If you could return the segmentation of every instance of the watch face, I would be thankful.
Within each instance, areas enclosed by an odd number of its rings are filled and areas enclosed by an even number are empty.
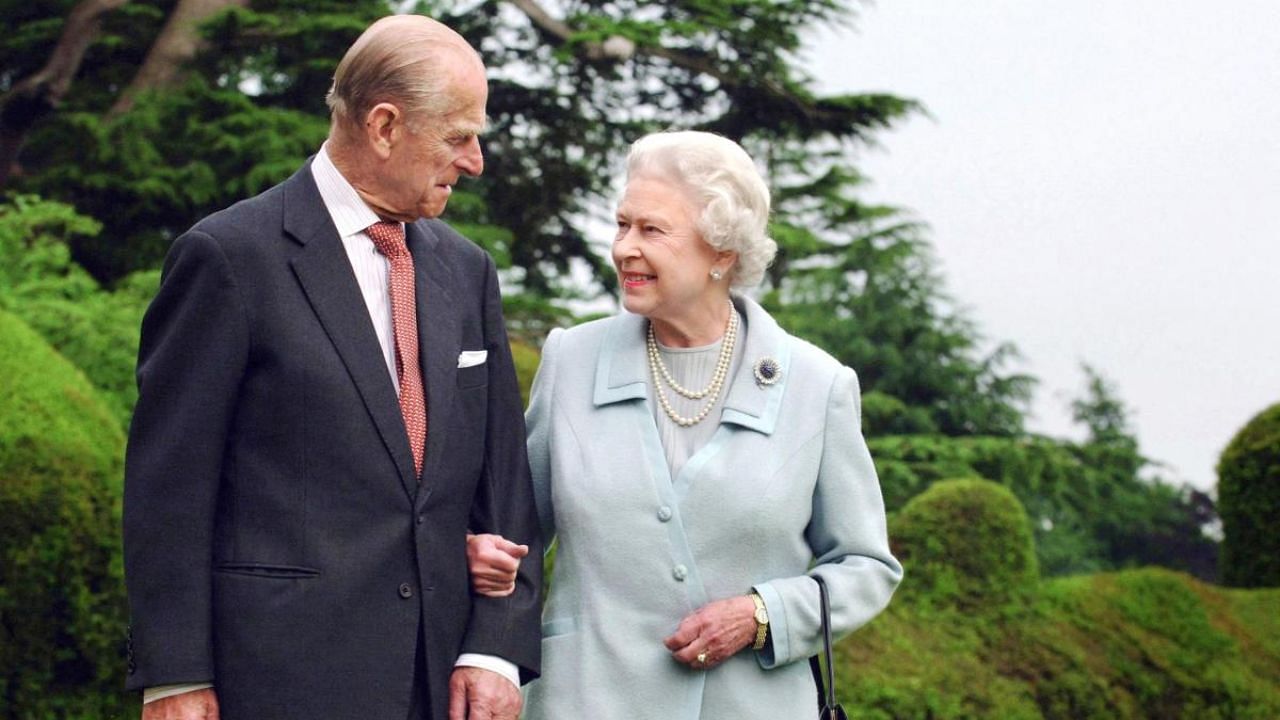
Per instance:
[[[766,610],[763,608],[758,608],[755,613],[755,619],[758,623],[763,625],[768,623],[768,616]]]

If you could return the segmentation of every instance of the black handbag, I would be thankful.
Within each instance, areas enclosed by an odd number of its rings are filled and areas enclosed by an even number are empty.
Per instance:
[[[832,658],[832,643],[828,594],[825,583],[821,577],[814,574],[813,578],[819,586],[823,641],[823,654],[826,666],[826,680],[824,684],[822,671],[817,654],[809,659],[817,691],[817,702],[819,710],[819,720],[847,720],[846,713],[836,699],[834,683],[834,674]]]

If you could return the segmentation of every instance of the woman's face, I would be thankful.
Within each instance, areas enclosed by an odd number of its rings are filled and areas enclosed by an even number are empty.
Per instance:
[[[629,311],[656,320],[676,323],[726,299],[731,253],[718,252],[705,242],[696,228],[697,208],[690,202],[684,189],[667,180],[651,176],[641,176],[630,179],[617,210],[617,232],[612,249],[612,257],[619,277],[624,307]],[[711,279],[710,272],[714,266],[727,277],[717,282]]]

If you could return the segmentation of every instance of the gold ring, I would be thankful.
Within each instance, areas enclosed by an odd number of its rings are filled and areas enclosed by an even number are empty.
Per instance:
[[[703,665],[707,664],[708,654],[705,650],[697,655],[696,660],[699,664]]]

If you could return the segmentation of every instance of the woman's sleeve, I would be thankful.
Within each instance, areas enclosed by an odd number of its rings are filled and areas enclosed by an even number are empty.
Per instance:
[[[844,635],[869,622],[887,605],[902,576],[902,567],[890,552],[883,499],[872,460],[861,432],[859,384],[855,372],[844,366],[837,373],[827,400],[823,447],[806,538],[817,562],[807,575],[773,580],[756,586],[769,614],[770,641],[758,656],[763,667],[770,668],[810,657],[822,648],[819,590],[811,575],[821,575],[829,589],[833,634]]]
[[[529,406],[526,413],[527,451],[530,466],[535,498],[545,549],[550,549],[555,533],[551,481],[551,411],[554,400],[555,358],[563,330],[558,328],[551,331],[543,346],[539,368],[533,382]]]

